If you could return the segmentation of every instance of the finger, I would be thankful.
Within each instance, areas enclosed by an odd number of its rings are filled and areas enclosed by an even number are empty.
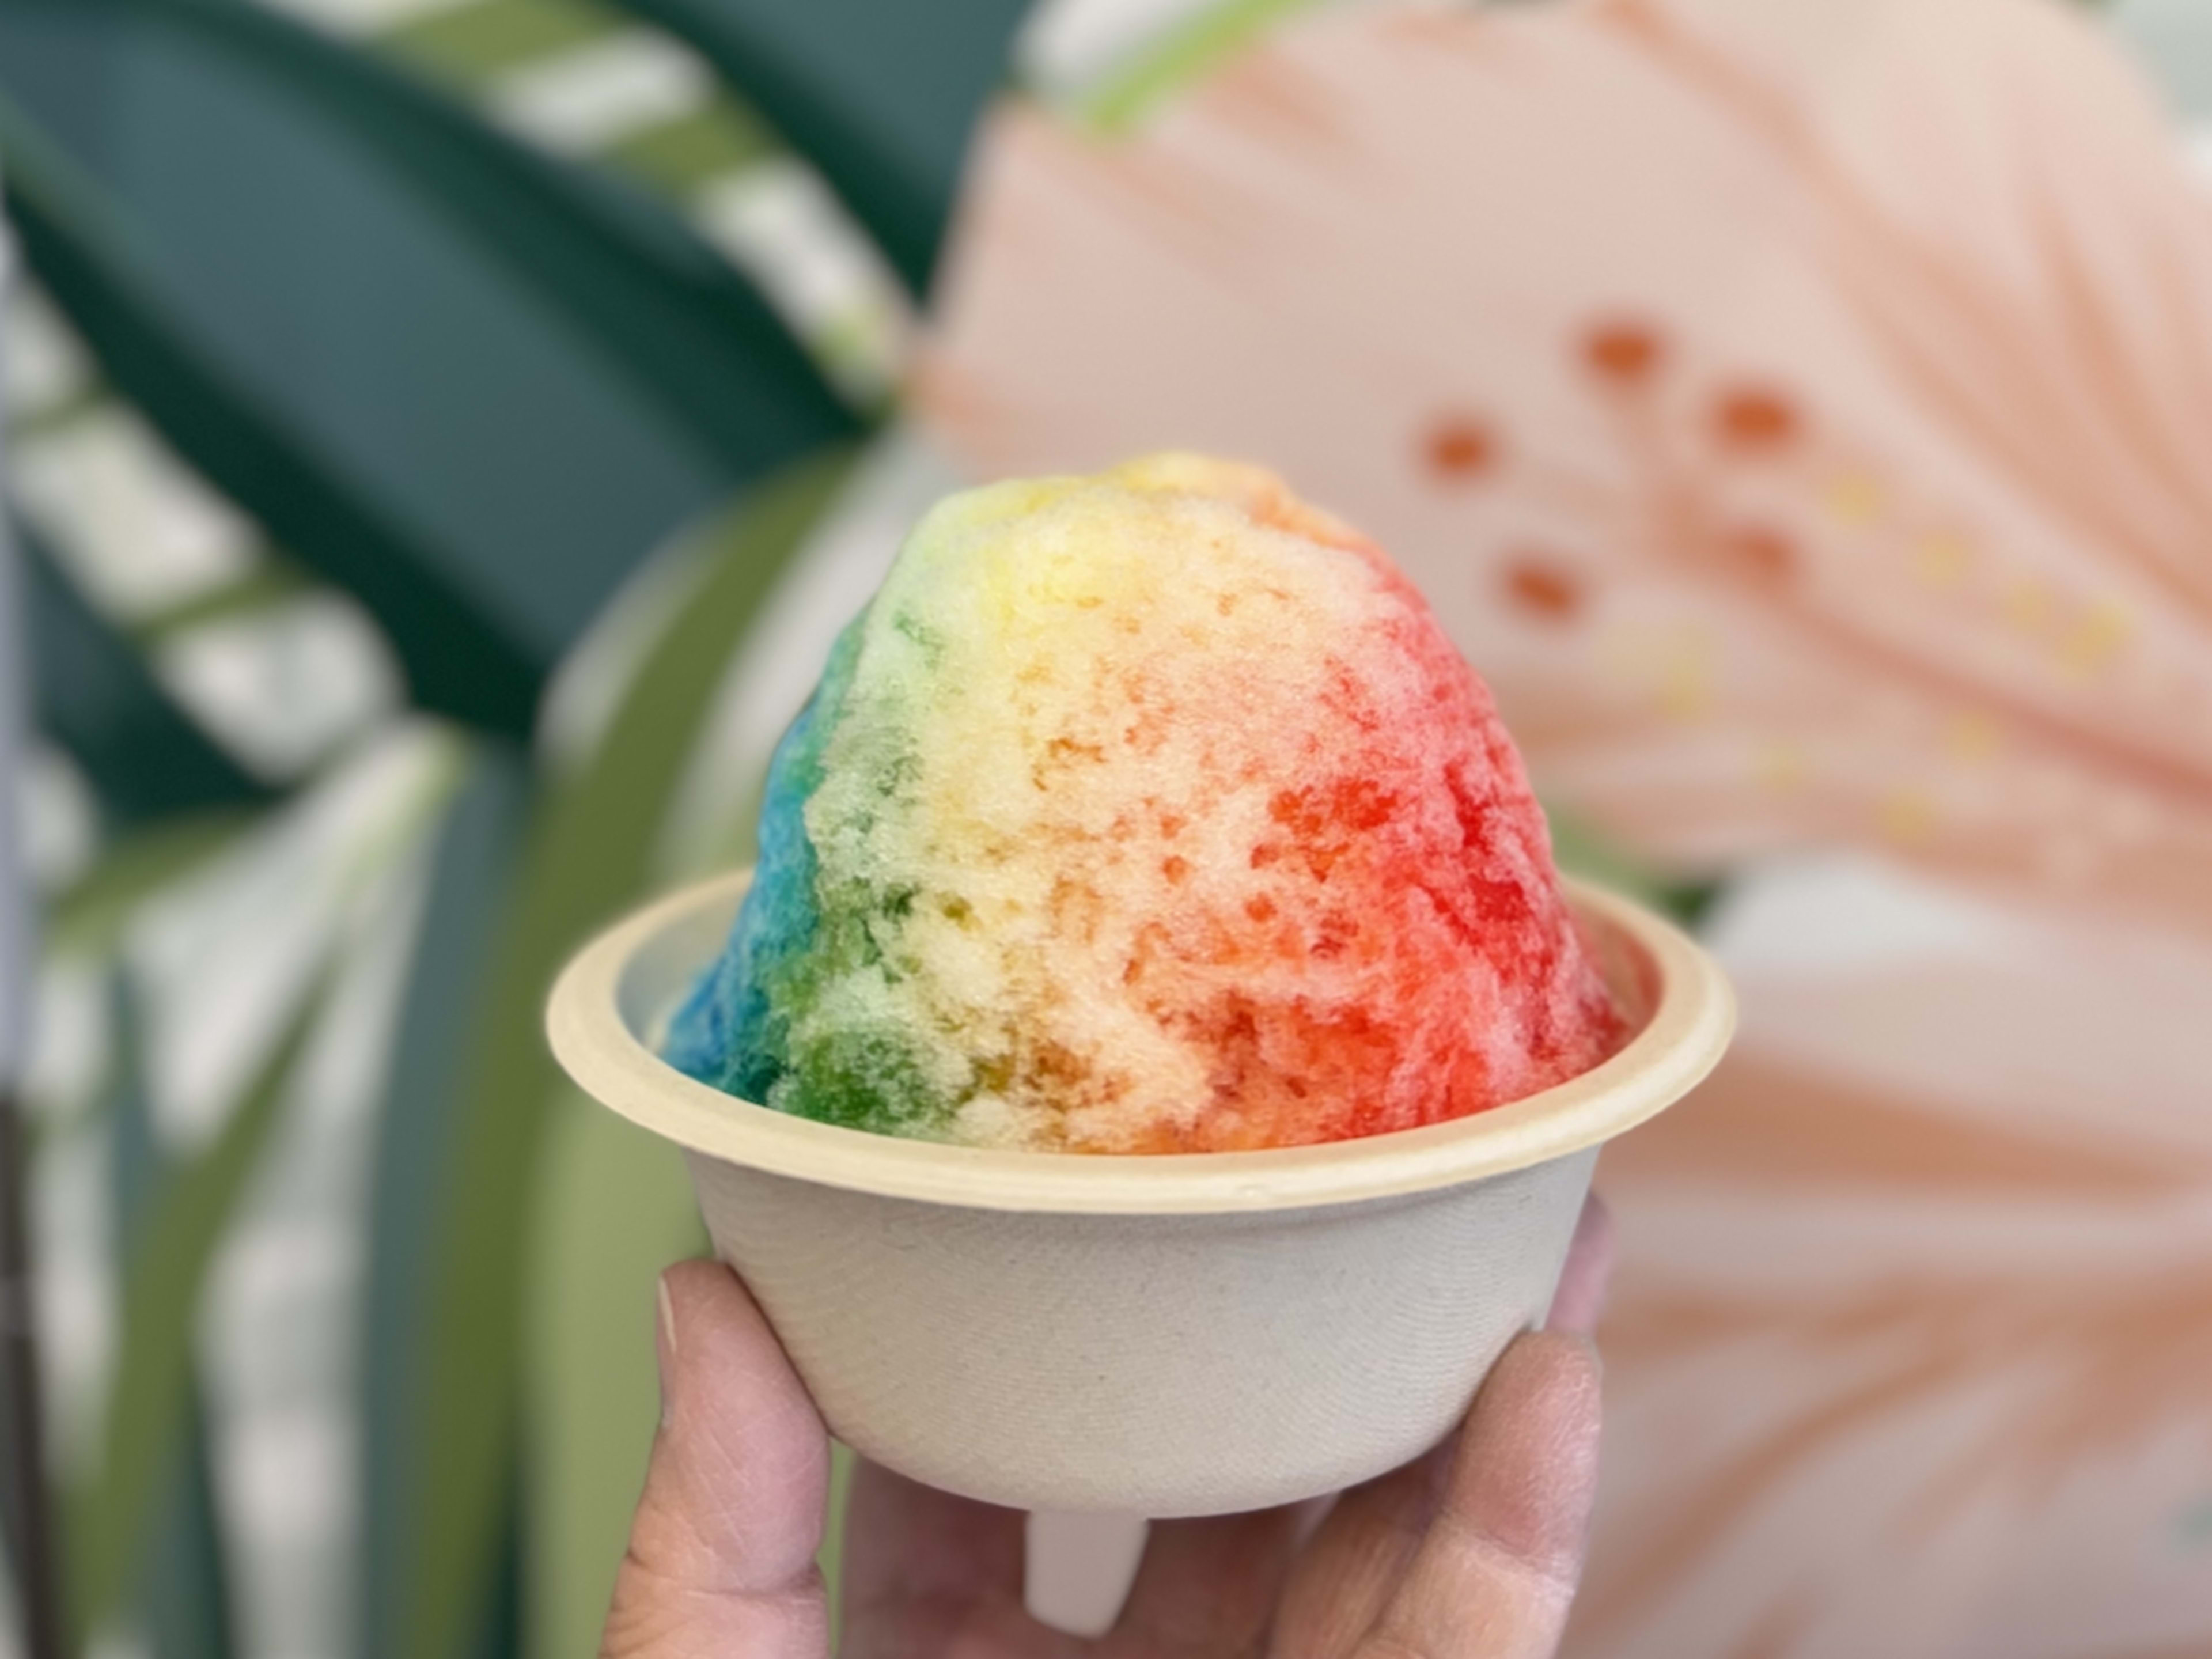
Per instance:
[[[736,1651],[766,1659],[823,1659],[829,1650],[826,1599],[815,1561],[823,1534],[829,1464],[827,1437],[817,1414],[767,1322],[734,1274],[715,1261],[691,1261],[671,1269],[661,1279],[659,1347],[665,1408],[626,1557],[620,1569],[602,1650],[605,1659],[694,1659]]]
[[[1509,1348],[1486,1382],[1460,1439],[1435,1519],[1356,1656],[1480,1654],[1486,1659],[1549,1659],[1556,1650],[1579,1576],[1596,1477],[1601,1388],[1595,1350],[1580,1335],[1547,1331],[1523,1337]]]
[[[1437,1501],[1451,1447],[1449,1440],[1434,1450],[1378,1478],[1347,1490],[1339,1498],[1295,1562],[1279,1605],[1269,1652],[1281,1659],[1340,1659],[1370,1628],[1415,1550]]]
[[[1104,1659],[1204,1659],[1253,1652],[1281,1595],[1304,1518],[1304,1506],[1294,1504],[1243,1514],[1154,1522],[1123,1611],[1103,1646]]]
[[[847,1516],[843,1568],[844,1659],[926,1659],[969,1652],[1007,1658],[1077,1654],[1083,1645],[1030,1618],[1024,1604],[1024,1513],[942,1492],[863,1461],[855,1468]]]
[[[1273,1651],[1291,1659],[1346,1654],[1374,1622],[1410,1561],[1435,1511],[1454,1453],[1456,1435],[1419,1460],[1344,1494],[1297,1564],[1284,1601]],[[1593,1193],[1582,1210],[1547,1323],[1553,1330],[1587,1334],[1601,1311],[1614,1255],[1614,1227],[1608,1207]]]
[[[1608,1208],[1598,1195],[1592,1192],[1583,1207],[1547,1322],[1548,1328],[1586,1334],[1594,1332],[1604,1305],[1615,1254],[1615,1227]]]

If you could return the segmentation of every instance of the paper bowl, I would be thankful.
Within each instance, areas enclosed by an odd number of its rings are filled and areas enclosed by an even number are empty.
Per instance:
[[[1450,1431],[1502,1348],[1547,1310],[1601,1145],[1678,1100],[1714,1066],[1733,1029],[1734,999],[1711,960],[1676,928],[1616,895],[1569,884],[1573,906],[1640,1031],[1620,1053],[1585,1075],[1511,1105],[1450,1123],[1347,1142],[1272,1152],[1128,1157],[983,1151],[899,1139],[799,1120],[735,1099],[674,1071],[650,1046],[695,975],[717,955],[750,877],[742,872],[680,891],[619,923],[577,955],[553,989],[547,1023],[554,1054],[579,1085],[616,1112],[684,1147],[714,1246],[752,1289],[835,1433],[864,1455],[931,1486],[1011,1507],[1179,1516],[1246,1510],[1332,1492],[1414,1457]]]

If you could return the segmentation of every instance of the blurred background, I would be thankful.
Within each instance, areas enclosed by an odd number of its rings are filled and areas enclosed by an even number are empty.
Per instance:
[[[0,738],[14,788],[0,1059],[9,1066],[68,1651],[113,1659],[551,1659],[592,1654],[654,1419],[652,1279],[704,1243],[677,1158],[564,1087],[538,1038],[540,997],[568,946],[653,890],[744,859],[766,755],[913,514],[962,480],[1190,445],[1261,460],[1390,547],[1500,694],[1572,864],[1668,903],[1702,928],[1741,981],[1744,1037],[1712,1085],[1607,1156],[1626,1257],[1607,1327],[1608,1473],[1576,1659],[2207,1659],[2212,1628],[2212,0],[0,0],[8,684]],[[51,1552],[21,1505],[6,1516],[15,1601]]]

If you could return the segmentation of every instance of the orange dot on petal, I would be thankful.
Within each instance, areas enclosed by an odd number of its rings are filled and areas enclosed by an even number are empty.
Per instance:
[[[1636,384],[1647,380],[1660,365],[1663,354],[1663,342],[1656,329],[1638,321],[1612,321],[1595,326],[1583,340],[1583,357],[1589,368],[1606,379],[1623,384]]]
[[[1761,387],[1736,387],[1723,392],[1714,405],[1714,422],[1717,436],[1733,447],[1751,450],[1768,449],[1788,442],[1796,434],[1800,419],[1795,405],[1780,393]]]
[[[1430,470],[1440,477],[1458,482],[1475,477],[1491,470],[1497,460],[1498,447],[1494,434],[1484,423],[1467,416],[1449,416],[1434,422],[1426,435],[1425,457]]]
[[[1583,582],[1576,574],[1547,554],[1524,554],[1515,558],[1505,568],[1505,584],[1509,596],[1521,608],[1548,621],[1565,621],[1581,611],[1586,598]]]

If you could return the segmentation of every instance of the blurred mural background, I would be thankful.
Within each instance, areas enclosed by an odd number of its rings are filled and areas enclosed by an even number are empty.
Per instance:
[[[1699,1099],[1607,1158],[1627,1257],[1608,1329],[1608,1489],[1576,1656],[2202,1659],[2212,1644],[2212,3],[2195,0],[1533,0],[1498,7],[1210,0],[0,0],[7,507],[29,700],[19,821],[40,912],[24,1098],[45,1384],[72,1639],[103,1659],[544,1659],[592,1653],[653,1419],[651,1279],[702,1241],[676,1159],[562,1087],[538,1040],[538,998],[568,946],[651,890],[744,858],[766,754],[911,514],[961,478],[1186,443],[1251,456],[1377,533],[1428,591],[1515,720],[1568,857],[1697,918],[1742,981],[1743,1046]]]

